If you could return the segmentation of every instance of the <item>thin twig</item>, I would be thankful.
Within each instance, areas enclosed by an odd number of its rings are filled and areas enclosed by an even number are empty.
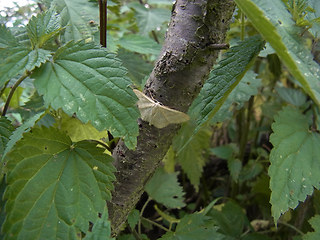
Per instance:
[[[30,72],[28,71],[23,75],[21,76],[19,80],[15,83],[10,92],[6,101],[2,114],[2,116],[5,116],[9,106],[11,100],[15,91],[22,81],[30,75]]]

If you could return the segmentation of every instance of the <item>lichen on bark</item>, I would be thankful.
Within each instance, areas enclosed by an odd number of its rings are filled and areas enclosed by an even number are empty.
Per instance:
[[[209,45],[224,43],[226,35],[235,6],[233,0],[177,0],[173,7],[171,19],[164,44],[159,57],[145,87],[144,92],[164,105],[180,111],[186,112],[200,90],[218,56],[219,51],[212,50]],[[130,211],[134,208],[142,193],[145,185],[161,162],[171,144],[173,138],[180,127],[179,125],[171,125],[162,129],[158,129],[139,119],[139,133],[137,146],[135,150],[128,150],[121,140],[114,150],[113,155],[117,169],[116,175],[117,179],[111,202],[107,203],[109,211],[113,234],[118,234]]]

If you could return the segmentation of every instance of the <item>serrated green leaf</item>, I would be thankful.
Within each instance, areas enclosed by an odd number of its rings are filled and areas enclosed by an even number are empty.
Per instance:
[[[166,9],[158,8],[147,8],[143,5],[134,3],[134,4],[129,5],[135,10],[135,15],[139,29],[140,33],[143,35],[148,35],[150,31],[154,30],[158,27],[159,27],[165,22],[170,20],[170,10]]]
[[[272,192],[270,202],[272,205],[272,214],[276,223],[282,213],[286,212],[290,208],[294,208],[298,205],[299,201],[304,201],[308,195],[311,195],[314,187],[319,187],[320,179],[320,164],[319,160],[320,148],[320,138],[319,133],[309,132],[308,119],[297,110],[291,107],[286,107],[275,116],[275,122],[271,125],[274,133],[270,136],[270,140],[274,147],[271,152],[270,157],[271,166],[269,168],[270,184],[270,188]]]
[[[123,66],[128,69],[128,77],[130,77],[134,84],[142,89],[143,89],[143,79],[147,77],[151,72],[153,67],[152,64],[151,64],[147,62],[138,54],[124,50],[125,49],[119,48],[117,57],[121,60],[122,60]]]
[[[103,212],[101,218],[98,219],[97,222],[93,223],[93,225],[92,232],[89,232],[84,239],[85,240],[114,240],[114,238],[111,238],[111,225],[109,220],[108,219],[108,211],[106,207],[105,207]]]
[[[314,217],[309,220],[309,222],[314,230],[316,230],[313,232],[309,232],[303,236],[303,240],[318,240],[320,237],[320,215],[315,215]]]
[[[217,232],[217,227],[214,226],[210,220],[210,218],[200,213],[196,213],[184,216],[177,225],[175,232],[168,232],[159,239],[164,240],[196,240],[194,239],[201,240],[223,240],[224,236]]]
[[[184,199],[183,197],[184,193],[182,187],[179,185],[177,177],[178,173],[166,173],[162,168],[158,168],[158,169],[153,176],[145,186],[145,190],[152,199],[164,205],[169,208],[180,208],[185,206]]]
[[[119,39],[119,45],[124,48],[130,51],[139,53],[144,54],[152,54],[157,55],[159,54],[161,49],[161,45],[157,44],[155,41],[145,36],[137,35],[132,35],[126,35]]]
[[[59,49],[56,54],[53,62],[48,62],[34,72],[32,76],[35,80],[34,84],[39,94],[43,96],[45,103],[56,109],[62,108],[70,117],[74,112],[83,123],[90,121],[93,126],[100,131],[108,129],[114,137],[123,137],[126,144],[131,149],[135,147],[138,130],[137,120],[139,113],[135,105],[137,100],[135,95],[130,87],[131,83],[126,76],[126,69],[121,66],[121,62],[112,53],[108,53],[106,49],[96,46],[92,43],[88,43],[82,42],[71,42]]]
[[[33,48],[40,48],[47,42],[57,36],[62,29],[60,23],[61,19],[59,14],[58,14],[52,9],[47,10],[49,11],[44,12],[32,17],[26,27],[27,32],[31,42]]]
[[[301,90],[297,89],[288,88],[282,87],[276,87],[276,90],[281,98],[288,103],[289,103],[295,106],[301,106],[306,103],[307,99],[307,97]]]
[[[320,105],[320,87],[318,83],[320,80],[320,72],[319,65],[313,61],[313,58],[309,50],[305,48],[301,38],[298,37],[299,33],[297,30],[290,14],[282,1],[274,0],[267,1],[261,0],[236,0],[236,2],[239,7],[248,17],[256,28],[270,44],[277,53],[279,57],[284,63],[290,72],[301,84],[303,88],[318,105]]]
[[[33,126],[34,126],[36,121],[45,113],[43,112],[39,112],[41,113],[38,113],[26,121],[13,132],[8,142],[4,152],[3,157],[5,157],[5,156],[22,137],[23,133],[30,131]]]
[[[191,183],[198,192],[199,189],[200,179],[202,175],[203,168],[205,164],[206,160],[204,155],[204,151],[209,148],[210,143],[210,139],[211,133],[209,129],[205,128],[200,129],[192,138],[192,141],[190,141],[185,145],[186,140],[190,138],[193,133],[194,126],[191,122],[187,123],[189,127],[184,127],[175,137],[173,143],[173,148],[176,153],[176,160],[181,166],[183,170],[187,175]]]
[[[253,60],[259,53],[265,44],[258,35],[253,37],[249,38],[233,47],[225,54],[224,58],[212,72],[210,77],[204,85],[199,95],[193,103],[190,111],[196,118],[198,127],[205,124],[216,114],[231,92],[238,84],[248,69],[252,64]]]
[[[50,51],[42,49],[37,49],[31,50],[30,48],[21,46],[9,48],[0,51],[0,58],[4,59],[0,64],[0,86],[3,86],[4,83],[12,78],[21,74],[26,70],[31,71],[36,67],[40,67],[40,65],[50,59],[51,56]]]
[[[230,93],[237,85],[253,62],[254,58],[258,55],[264,44],[259,36],[253,36],[233,47],[224,55],[224,59],[220,61],[218,66],[212,71],[209,78],[201,90],[199,95],[195,100],[191,106],[188,113],[192,119],[196,119],[197,125],[192,136],[196,134],[201,128],[206,126],[215,116],[230,94]],[[181,148],[180,151],[187,146],[193,137],[190,137]],[[221,119],[218,114],[217,120]],[[221,111],[225,112],[225,109]],[[227,102],[226,109],[228,104]]]
[[[0,24],[0,49],[2,48],[13,47],[18,45],[18,42],[15,37],[11,32],[9,28],[5,28],[7,27],[3,24]]]
[[[127,220],[129,225],[131,229],[134,229],[138,222],[140,217],[140,213],[139,210],[135,209],[133,209],[128,216],[128,220]]]
[[[0,157],[2,158],[3,155],[9,141],[10,135],[11,137],[13,130],[14,132],[14,128],[9,120],[5,117],[0,117],[0,139],[1,137],[0,146]]]
[[[91,20],[99,23],[99,9],[96,5],[96,3],[90,2],[86,0],[76,0],[78,1],[70,0],[53,0],[52,4],[61,16],[62,21],[61,25],[65,27],[64,39],[66,43],[67,42],[73,40],[88,39],[92,38],[93,32],[97,30],[89,25]]]
[[[217,209],[212,209],[208,214],[219,228],[219,231],[227,236],[233,237],[237,239],[239,239],[243,232],[244,228],[249,222],[243,210],[240,206],[230,201],[223,205],[221,211],[215,210]]]
[[[114,169],[111,157],[103,153],[102,149],[97,148],[95,144],[84,141],[72,143],[69,137],[53,128],[34,128],[31,132],[25,133],[23,137],[6,157],[8,170],[7,179],[7,189],[5,193],[7,217],[3,226],[3,230],[5,234],[5,240],[11,240],[20,239],[29,240],[45,239],[49,240],[62,239],[77,239],[80,231],[87,233],[89,228],[89,222],[95,223],[99,220],[98,213],[104,212],[105,201],[111,199],[112,182],[115,178],[113,174]]]

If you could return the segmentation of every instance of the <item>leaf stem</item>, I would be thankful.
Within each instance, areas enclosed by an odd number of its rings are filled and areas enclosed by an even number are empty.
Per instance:
[[[2,114],[2,116],[5,116],[8,109],[9,105],[14,93],[17,88],[21,83],[23,80],[29,76],[31,72],[27,71],[20,77],[20,78],[13,86],[9,94],[4,107]]]
[[[154,225],[162,229],[167,232],[171,232],[172,231],[167,228],[153,221],[143,217],[141,217],[142,219],[152,224],[153,225]]]
[[[294,226],[285,222],[279,221],[278,222],[278,223],[288,227],[292,229],[301,235],[305,235],[304,234],[301,230],[298,229]]]
[[[152,199],[149,197],[148,197],[147,201],[146,201],[141,210],[140,215],[138,226],[138,232],[140,236],[141,234],[141,218],[143,218],[143,213],[145,209],[148,204]]]

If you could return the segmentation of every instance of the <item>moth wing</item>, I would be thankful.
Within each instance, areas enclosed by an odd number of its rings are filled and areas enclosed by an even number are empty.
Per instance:
[[[141,115],[141,119],[145,121],[150,123],[152,120],[153,111],[154,107],[156,104],[152,99],[148,97],[144,94],[138,90],[134,89],[133,90],[134,92],[138,98],[139,99],[137,103]]]
[[[154,113],[153,115],[151,124],[158,128],[163,128],[170,124],[176,124],[184,122],[189,120],[190,119],[188,115],[182,112],[157,104],[156,105],[154,108]]]
[[[147,96],[138,90],[134,89],[133,90],[134,92],[139,99],[137,103],[141,115],[141,119],[158,128],[163,128],[170,124],[179,123],[181,123],[189,120],[189,116],[186,114],[182,112],[163,106],[162,106],[158,103],[157,103]]]

